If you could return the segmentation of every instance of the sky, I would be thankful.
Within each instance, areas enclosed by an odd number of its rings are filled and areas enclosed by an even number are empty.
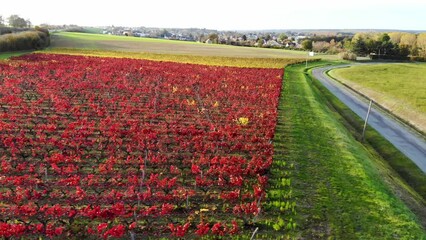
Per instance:
[[[202,28],[222,30],[256,30],[279,29],[389,29],[412,30],[426,30],[426,0],[355,0],[351,1],[343,0],[277,0],[167,0],[159,1],[125,0],[116,1],[110,0],[77,0],[69,1],[47,0],[19,0],[0,5],[0,15],[5,19],[13,13],[31,21],[35,25],[44,23],[57,25],[72,24],[83,26],[111,26],[176,28]]]

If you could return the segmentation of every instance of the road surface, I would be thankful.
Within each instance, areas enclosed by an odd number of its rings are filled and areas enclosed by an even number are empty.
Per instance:
[[[368,124],[376,130],[389,141],[398,149],[409,158],[426,174],[426,142],[425,138],[406,125],[397,120],[396,119],[373,104],[369,117]],[[317,79],[342,102],[363,119],[365,119],[368,107],[369,101],[366,99],[337,81],[330,78],[326,73],[329,70],[337,68],[347,67],[351,65],[341,65],[337,66],[331,66],[313,69],[313,76]]]

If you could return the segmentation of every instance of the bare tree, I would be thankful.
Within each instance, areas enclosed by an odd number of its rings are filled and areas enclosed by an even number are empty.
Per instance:
[[[9,25],[13,27],[20,28],[22,28],[27,27],[27,21],[23,18],[22,18],[17,15],[11,15],[8,19]]]
[[[4,20],[2,16],[0,14],[0,27],[3,27],[4,25]]]
[[[330,43],[329,43],[325,41],[317,41],[312,43],[312,47],[313,51],[318,52],[326,52],[328,51],[330,47]]]
[[[27,19],[26,21],[25,19],[27,27],[30,28],[31,28],[32,23],[31,23],[30,19]]]

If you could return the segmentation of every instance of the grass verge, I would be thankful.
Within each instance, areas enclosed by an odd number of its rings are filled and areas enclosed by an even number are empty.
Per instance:
[[[296,238],[311,239],[426,239],[426,234],[415,214],[397,197],[387,181],[389,178],[398,179],[398,175],[391,171],[387,165],[381,165],[377,155],[373,154],[354,138],[342,123],[336,118],[337,114],[328,108],[327,101],[311,82],[304,73],[304,64],[286,67],[285,78],[279,109],[279,119],[274,140],[276,153],[273,167],[271,171],[271,187],[268,192],[268,215],[278,223],[280,216],[286,216],[285,221],[289,222],[293,220],[296,224],[295,229],[278,229],[282,236],[288,235]],[[283,213],[271,204],[278,198],[286,201],[283,195],[277,195],[272,193],[282,188],[278,183],[283,177],[281,173],[286,170],[279,168],[282,161],[288,166],[295,166],[290,172],[291,178],[291,193],[289,197],[296,203],[295,214]],[[320,65],[325,63],[319,62],[310,65]],[[382,176],[386,172],[389,176]]]
[[[388,141],[372,128],[368,126],[366,130],[365,140],[366,140],[367,147],[373,148],[383,159],[385,159],[392,168],[414,189],[421,195],[423,199],[426,199],[426,177],[424,173],[408,158],[397,149]],[[355,114],[329,91],[318,81],[313,81],[313,85],[318,89],[327,100],[328,105],[337,112],[339,113],[341,122],[347,127],[355,138],[359,141],[361,141],[361,134],[364,122],[365,121]]]
[[[9,58],[13,56],[18,56],[26,54],[33,52],[34,51],[19,51],[17,52],[4,52],[0,53],[0,60],[8,59]]]

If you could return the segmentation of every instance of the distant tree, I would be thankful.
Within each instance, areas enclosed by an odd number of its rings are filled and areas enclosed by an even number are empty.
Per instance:
[[[366,54],[373,53],[377,53],[378,55],[380,47],[381,43],[380,41],[375,40],[371,38],[366,38],[368,39],[362,40],[364,41],[365,51]],[[358,39],[358,41],[361,41],[361,39]],[[383,52],[384,51],[380,52],[383,53]],[[360,44],[362,43],[357,43]],[[359,44],[358,47],[360,46]]]
[[[407,57],[411,52],[409,47],[407,46],[403,46],[405,45],[399,46],[397,43],[395,46],[395,50],[396,50],[399,56],[403,57]]]
[[[247,36],[246,35],[242,35],[242,39],[243,41],[247,41]]]
[[[27,27],[27,21],[23,18],[22,18],[17,15],[12,15],[8,18],[8,22],[10,26],[18,28],[23,28]]]
[[[326,53],[331,54],[336,54],[341,52],[342,50],[343,52],[342,46],[342,42],[336,42],[335,39],[331,39],[329,43],[329,46],[326,52]]]
[[[272,36],[269,34],[267,34],[265,38],[266,41],[268,41],[272,39]]]
[[[205,37],[203,33],[201,33],[198,37],[198,41],[200,42],[204,42],[204,39]]]
[[[169,33],[166,29],[164,29],[160,32],[160,37],[162,38],[169,37],[173,34]]]
[[[26,27],[31,28],[32,23],[31,22],[28,18],[26,21],[25,19],[26,23]]]
[[[367,55],[369,53],[364,39],[363,37],[359,37],[354,40],[356,41],[352,41],[352,53],[353,51],[356,55],[363,56]]]
[[[4,25],[4,20],[2,16],[0,14],[0,27],[3,27]]]
[[[324,53],[328,51],[330,47],[330,43],[329,43],[325,41],[319,41],[317,42],[313,42],[313,48],[312,46],[313,51],[318,52],[324,52]]]
[[[288,38],[288,37],[285,33],[281,33],[278,38],[281,42],[282,42]]]
[[[219,41],[219,37],[217,33],[211,33],[210,35],[209,33],[208,40],[209,38],[212,42],[217,44]]]
[[[313,44],[312,40],[304,40],[302,43],[302,48],[306,50],[312,50],[313,48]]]
[[[348,51],[352,51],[353,49],[353,44],[351,39],[347,38],[346,37],[343,41],[343,45],[342,43],[344,49],[346,49]]]
[[[401,38],[403,34],[402,32],[390,32],[389,35],[390,39],[392,42],[392,43],[396,44],[400,44]]]
[[[389,35],[386,33],[385,33],[381,35],[380,40],[381,42],[386,43],[391,41],[389,40],[391,40]]]
[[[258,47],[263,47],[264,43],[264,39],[260,38],[257,40]]]
[[[399,48],[394,48],[398,45],[392,43],[390,36],[386,33],[382,33],[384,34],[380,34],[366,35],[366,39],[364,40],[365,44],[366,54],[373,53],[373,52],[380,55],[389,55],[394,56],[399,55]]]
[[[192,33],[189,33],[188,36],[189,41],[190,40],[194,40],[195,39]]]
[[[411,55],[414,56],[418,55],[418,49],[416,44],[417,40],[417,36],[415,34],[409,33],[403,33],[400,40],[400,46],[403,47],[407,47],[409,50]]]
[[[359,40],[360,39],[364,40],[365,38],[366,40],[367,36],[365,33],[356,33],[353,37],[351,41],[352,41],[352,44]]]
[[[420,56],[425,57],[426,57],[426,33],[422,33],[418,35],[417,40],[417,45],[419,53]]]
[[[400,43],[401,45],[405,45],[410,47],[414,47],[416,44],[417,36],[415,34],[409,33],[405,33],[401,35]]]

